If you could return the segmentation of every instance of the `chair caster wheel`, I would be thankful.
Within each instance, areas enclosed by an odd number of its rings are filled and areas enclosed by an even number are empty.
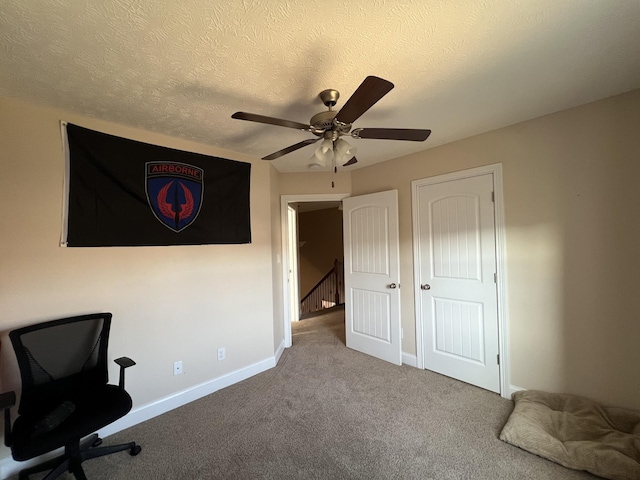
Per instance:
[[[129,453],[131,456],[135,456],[139,454],[141,451],[141,446],[137,445],[130,449]]]
[[[104,441],[100,438],[98,438],[91,444],[92,448],[94,448],[100,446],[103,442]]]

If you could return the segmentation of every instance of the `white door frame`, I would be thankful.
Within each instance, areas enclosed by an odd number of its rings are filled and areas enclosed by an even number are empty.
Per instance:
[[[291,322],[299,319],[297,318],[293,319],[290,307],[291,295],[289,279],[289,232],[288,207],[290,203],[334,201],[339,201],[351,195],[347,193],[337,193],[335,194],[316,194],[282,195],[281,200],[282,255],[283,283],[283,305],[285,306],[283,318],[284,322],[284,345],[286,348],[291,347],[292,343]]]
[[[299,282],[300,278],[299,273],[299,238],[298,215],[298,209],[290,204],[287,207],[288,230],[289,230],[287,238],[288,242],[288,254],[286,258],[289,263],[288,273],[290,274],[289,279],[289,304],[286,309],[290,316],[290,321],[298,321],[300,308],[299,305]]]
[[[417,252],[419,239],[418,218],[418,187],[488,174],[493,175],[496,249],[498,332],[500,363],[500,388],[501,396],[505,398],[511,398],[510,375],[509,370],[510,364],[508,342],[509,335],[508,328],[506,253],[503,186],[502,177],[502,164],[497,163],[489,165],[412,181],[411,183],[412,193],[413,258],[414,262],[414,294],[416,325],[417,368],[424,369],[424,345],[423,334],[425,327],[421,312],[421,292],[419,287],[420,279],[420,271]]]

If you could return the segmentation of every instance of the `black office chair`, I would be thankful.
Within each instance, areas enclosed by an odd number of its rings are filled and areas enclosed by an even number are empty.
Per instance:
[[[125,356],[114,360],[120,367],[119,386],[108,384],[107,351],[112,313],[100,313],[61,319],[20,328],[9,333],[17,359],[22,381],[22,393],[18,410],[19,416],[11,427],[10,409],[16,402],[15,392],[0,394],[0,406],[5,412],[5,443],[11,450],[13,458],[17,461],[25,461],[64,446],[64,454],[20,472],[19,478],[24,479],[33,473],[51,470],[46,479],[54,479],[69,470],[79,480],[87,480],[81,465],[84,460],[125,450],[136,456],[142,448],[134,442],[97,448],[103,442],[94,432],[127,414],[132,409],[132,399],[124,389],[124,369],[136,363]]]

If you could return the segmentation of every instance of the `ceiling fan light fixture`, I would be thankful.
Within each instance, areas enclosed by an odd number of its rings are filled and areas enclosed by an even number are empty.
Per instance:
[[[308,166],[307,166],[309,170],[325,170],[328,166],[333,160],[333,150],[323,154],[314,153],[309,160]],[[319,152],[320,148],[317,149]]]
[[[316,150],[315,155],[321,165],[327,165],[332,162],[334,157],[333,144],[330,139],[325,139]]]
[[[338,163],[346,162],[353,158],[357,152],[357,148],[351,145],[343,139],[338,139],[335,143],[335,153]]]
[[[313,155],[312,155],[309,161],[308,168],[310,170],[320,170],[325,168],[326,164],[324,164],[315,154]]]
[[[330,139],[324,139],[321,143],[318,148],[322,153],[322,154],[326,154],[330,151],[333,150],[333,145]]]

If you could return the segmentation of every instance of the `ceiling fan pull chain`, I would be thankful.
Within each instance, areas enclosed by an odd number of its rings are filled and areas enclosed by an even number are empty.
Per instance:
[[[332,172],[332,180],[331,184],[332,188],[335,188],[335,182],[334,184],[335,175],[337,172],[336,162],[335,155],[335,151],[333,157],[332,161],[333,165]]]

